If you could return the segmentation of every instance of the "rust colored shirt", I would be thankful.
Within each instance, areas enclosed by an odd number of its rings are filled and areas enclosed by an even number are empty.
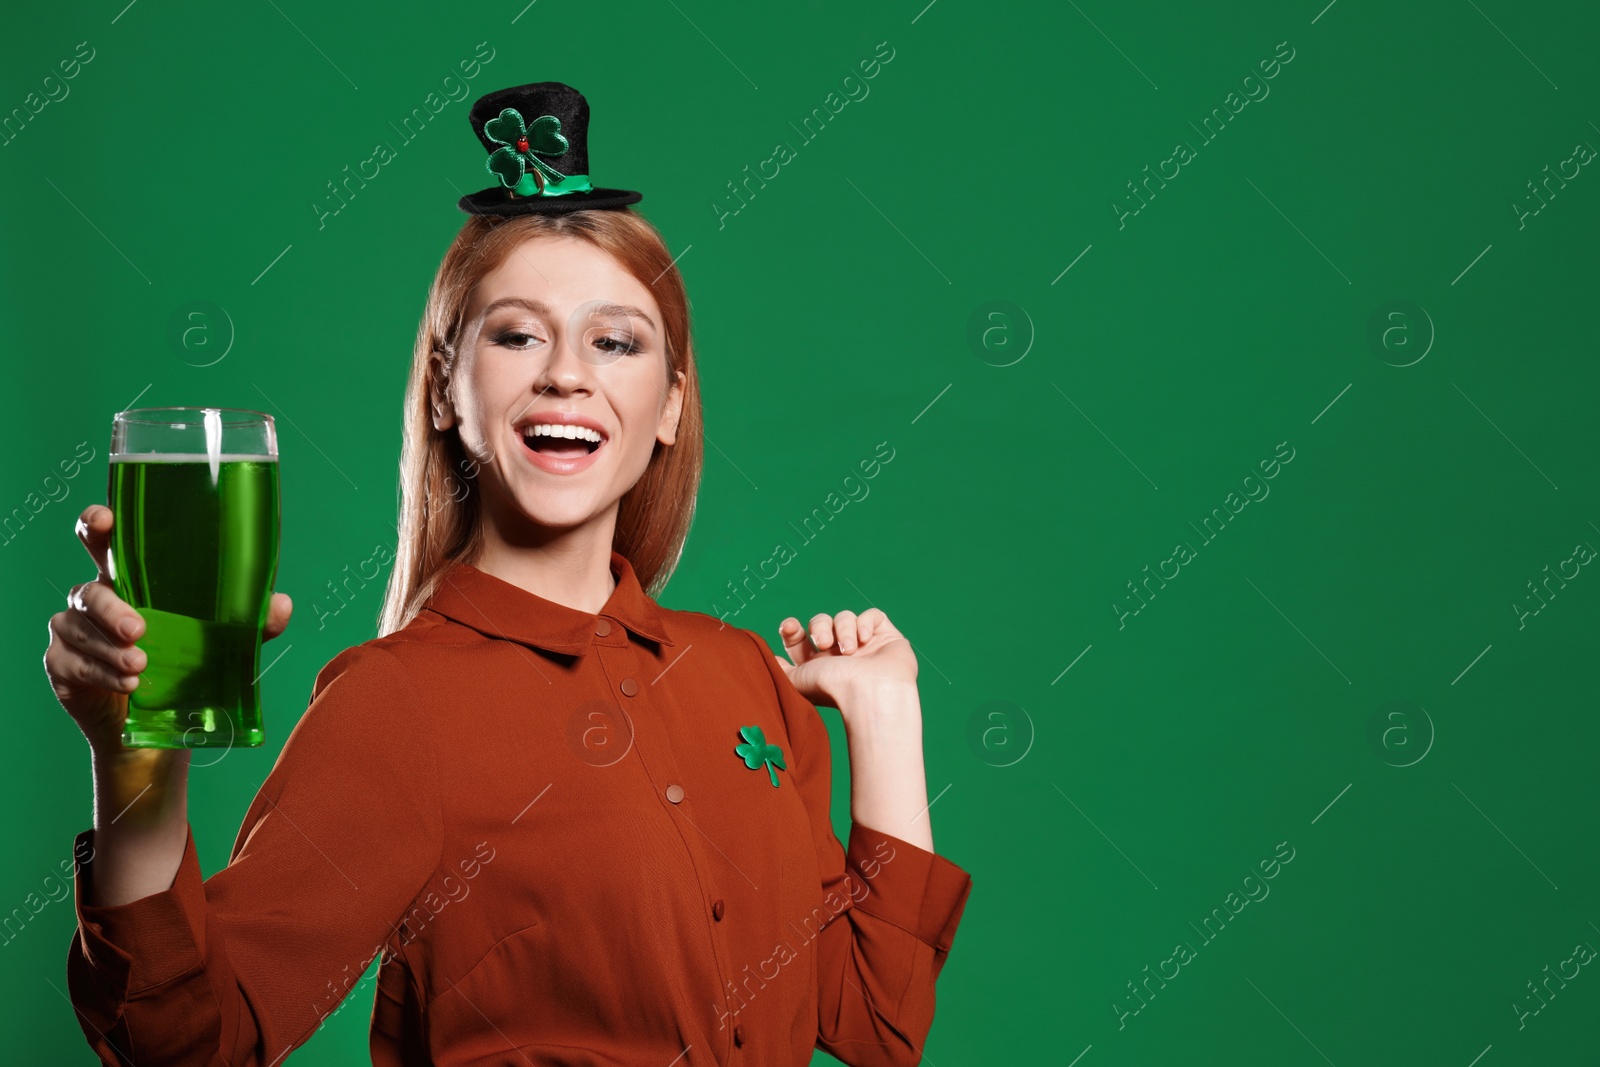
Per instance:
[[[313,1033],[378,959],[370,1054],[377,1066],[797,1067],[819,1047],[847,1064],[871,1067],[917,1064],[934,1015],[935,988],[971,888],[968,873],[944,857],[857,823],[843,846],[832,828],[830,737],[816,708],[791,684],[760,636],[701,613],[664,609],[644,592],[625,556],[612,552],[616,588],[597,616],[546,600],[466,564],[455,563],[428,604],[405,629],[342,651],[319,672],[309,705],[244,816],[228,866],[202,881],[192,830],[171,888],[118,906],[91,906],[94,861],[79,867],[75,886],[78,924],[67,957],[68,986],[85,1036],[104,1064],[274,1066]],[[93,846],[93,829],[78,835],[79,854]]]

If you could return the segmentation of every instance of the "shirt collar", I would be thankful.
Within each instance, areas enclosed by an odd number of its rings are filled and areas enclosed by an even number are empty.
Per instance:
[[[595,634],[597,616],[541,597],[464,562],[455,561],[441,575],[437,589],[424,606],[488,636],[504,638],[559,653],[579,656],[588,649]],[[659,606],[642,588],[628,559],[614,549],[610,554],[610,568],[617,581],[614,591],[598,613],[651,640],[669,645],[674,643],[667,633]]]

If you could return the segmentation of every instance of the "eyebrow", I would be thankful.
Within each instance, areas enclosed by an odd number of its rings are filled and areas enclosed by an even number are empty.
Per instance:
[[[551,309],[541,301],[519,297],[504,297],[492,302],[483,309],[481,316],[484,320],[493,312],[502,307],[519,307],[534,313],[548,317],[552,315]],[[598,315],[635,317],[644,321],[653,329],[657,326],[647,314],[635,306],[605,302],[591,305],[591,313]]]

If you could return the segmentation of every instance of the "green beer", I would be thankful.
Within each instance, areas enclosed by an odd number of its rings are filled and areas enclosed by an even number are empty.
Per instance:
[[[142,615],[147,629],[137,643],[148,657],[139,685],[131,694],[121,743],[129,747],[181,748],[261,746],[264,738],[258,689],[261,638],[276,574],[279,534],[278,464],[276,455],[219,451],[221,415],[244,415],[224,409],[161,409],[169,430],[204,426],[199,412],[209,412],[208,452],[118,452],[115,439],[109,465],[108,503],[114,512],[109,561],[115,592]]]

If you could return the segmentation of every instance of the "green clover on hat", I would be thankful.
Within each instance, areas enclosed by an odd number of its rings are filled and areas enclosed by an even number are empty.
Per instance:
[[[560,131],[560,119],[552,115],[542,115],[526,126],[521,114],[513,108],[504,108],[497,117],[484,124],[484,133],[492,141],[502,146],[493,152],[486,161],[486,168],[498,177],[502,185],[520,195],[538,195],[546,184],[558,184],[567,178],[537,156],[559,157],[568,151],[569,143]]]
[[[765,763],[774,788],[780,785],[774,767],[787,769],[783,755],[779,746],[767,743],[762,728],[758,725],[740,727],[740,733],[746,743],[735,746],[735,752],[743,758],[749,769],[760,769]]]

